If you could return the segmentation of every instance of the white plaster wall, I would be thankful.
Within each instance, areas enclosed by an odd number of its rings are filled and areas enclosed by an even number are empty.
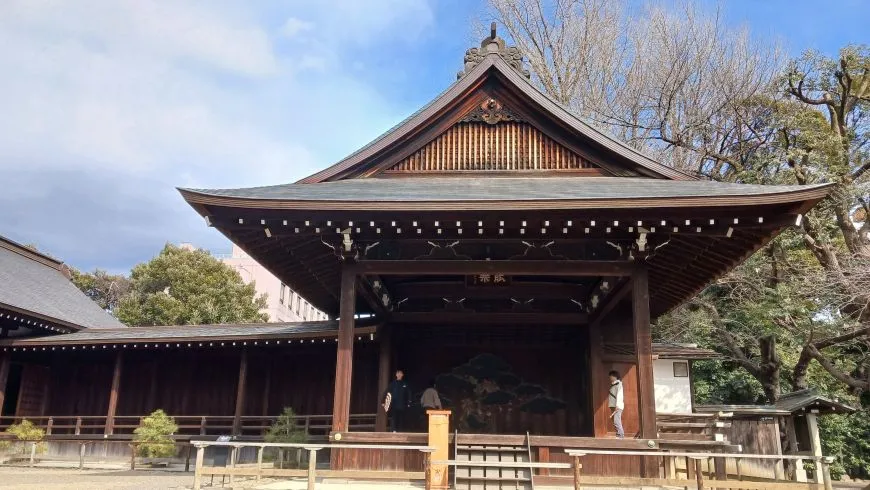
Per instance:
[[[285,286],[283,303],[281,299],[281,281],[237,246],[233,245],[231,257],[221,257],[221,261],[237,270],[245,282],[249,284],[254,281],[257,294],[266,294],[267,302],[267,307],[262,311],[268,314],[270,322],[315,321],[326,319],[326,315],[315,309],[306,301],[293,292],[290,288]],[[297,301],[299,305],[297,314]]]
[[[656,404],[656,411],[659,413],[691,413],[692,409],[690,381],[690,377],[673,377],[673,362],[688,362],[684,360],[666,359],[668,360],[656,359],[653,364],[654,384]]]

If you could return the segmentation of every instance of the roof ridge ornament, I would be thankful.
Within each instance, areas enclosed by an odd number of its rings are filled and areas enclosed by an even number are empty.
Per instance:
[[[491,25],[490,35],[482,40],[480,44],[480,48],[474,47],[467,50],[464,59],[464,69],[457,73],[457,79],[460,79],[468,73],[489,54],[497,54],[512,67],[527,78],[530,78],[530,72],[525,68],[524,59],[519,49],[515,46],[507,46],[505,40],[497,35],[496,23],[494,21]]]

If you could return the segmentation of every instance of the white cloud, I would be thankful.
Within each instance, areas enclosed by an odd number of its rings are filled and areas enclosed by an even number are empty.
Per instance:
[[[27,243],[35,242],[56,256],[91,267],[97,258],[116,264],[130,259],[126,250],[158,249],[165,241],[189,240],[214,249],[225,243],[204,226],[174,191],[174,186],[219,187],[277,184],[293,181],[330,164],[405,116],[410,109],[393,107],[380,87],[366,85],[355,78],[351,63],[344,60],[350,38],[363,45],[391,42],[401,29],[419,34],[432,22],[424,1],[375,0],[362,9],[357,2],[338,2],[338,6],[317,2],[280,3],[238,2],[117,1],[83,0],[73,3],[44,0],[6,0],[0,3],[0,108],[0,188],[0,232]],[[297,19],[294,38],[287,38],[289,21],[273,25],[275,19]],[[335,7],[350,12],[354,16],[335,15]],[[53,223],[50,232],[40,223]]]
[[[294,17],[291,17],[286,20],[282,29],[284,35],[290,38],[295,37],[301,33],[314,29],[314,24]]]

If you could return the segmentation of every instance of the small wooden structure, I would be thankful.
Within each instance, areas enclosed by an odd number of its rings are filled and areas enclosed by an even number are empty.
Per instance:
[[[406,433],[387,433],[381,399],[394,370],[402,367],[417,390],[434,378],[452,411],[452,445],[522,449],[537,461],[569,462],[565,449],[654,449],[697,445],[703,441],[658,440],[650,321],[686,300],[746,258],[826,196],[829,186],[764,186],[706,182],[659,163],[579,119],[533,86],[515,48],[508,47],[494,32],[468,53],[457,81],[424,108],[346,159],[297,183],[245,189],[180,189],[182,196],[204,219],[318,308],[339,320],[290,328],[255,326],[164,327],[74,333],[60,338],[5,340],[3,356],[30,366],[50,366],[45,414],[105,414],[105,434],[117,434],[121,417],[160,408],[179,416],[229,417],[226,432],[246,433],[245,417],[275,415],[286,405],[303,414],[328,414],[332,442],[368,444],[425,444],[423,413]],[[333,468],[420,471],[423,460],[400,452],[349,449],[331,452]],[[582,463],[588,475],[643,475],[659,470],[644,457],[611,458],[590,453]],[[609,370],[623,374],[626,408],[623,419],[629,439],[613,439],[607,400]],[[355,425],[355,414],[376,414],[373,425]]]

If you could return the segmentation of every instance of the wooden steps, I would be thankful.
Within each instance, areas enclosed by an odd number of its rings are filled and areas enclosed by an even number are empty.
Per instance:
[[[524,446],[506,445],[458,444],[454,445],[454,458],[459,464],[453,468],[453,476],[454,488],[458,490],[534,490],[533,470],[527,466],[531,461],[531,453],[528,442]],[[481,463],[502,463],[505,467],[475,466],[474,462]]]

